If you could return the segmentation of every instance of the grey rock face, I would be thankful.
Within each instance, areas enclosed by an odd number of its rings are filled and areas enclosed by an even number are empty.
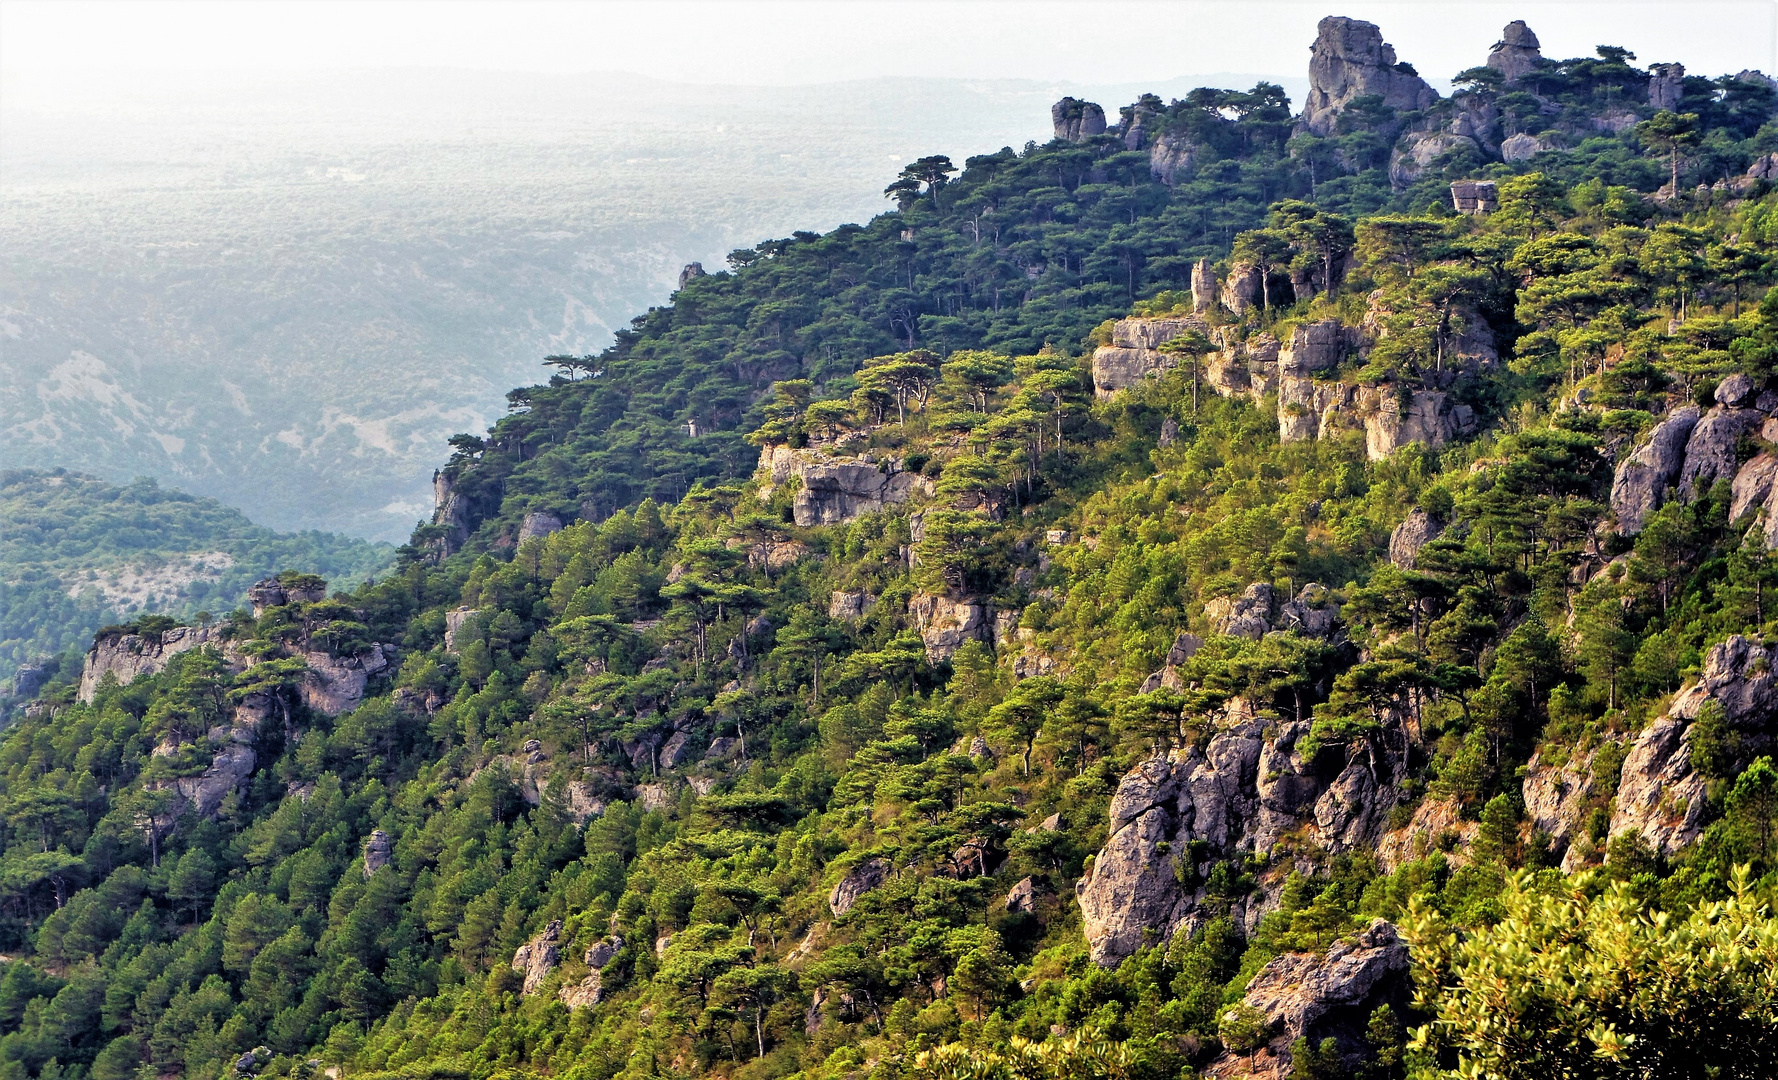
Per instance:
[[[379,829],[372,831],[363,848],[363,875],[367,880],[374,875],[376,871],[390,864],[392,860],[393,848],[391,839],[385,831]]]
[[[678,288],[682,290],[693,280],[707,275],[700,261],[685,264],[678,277]]]
[[[969,597],[958,599],[917,592],[909,601],[909,614],[915,621],[924,643],[929,662],[936,663],[951,659],[966,641],[989,641],[993,624],[989,610],[980,598]]]
[[[1390,160],[1389,175],[1393,187],[1398,190],[1404,189],[1416,181],[1443,156],[1454,150],[1478,147],[1478,142],[1468,131],[1468,127],[1463,131],[1444,130],[1428,132],[1409,133],[1399,141],[1397,151]]]
[[[1758,389],[1749,377],[1743,374],[1735,373],[1722,380],[1714,390],[1714,398],[1718,404],[1733,407],[1752,406]]]
[[[1145,761],[1125,776],[1110,804],[1110,838],[1076,888],[1093,960],[1109,966],[1150,940],[1164,941],[1180,929],[1196,927],[1207,918],[1204,887],[1182,885],[1179,870],[1194,871],[1185,880],[1202,880],[1216,862],[1242,853],[1267,852],[1287,833],[1304,829],[1332,854],[1376,841],[1406,770],[1398,754],[1363,745],[1325,751],[1332,761],[1305,762],[1296,751],[1297,742],[1309,732],[1308,722],[1282,722],[1268,740],[1268,725],[1238,700],[1202,752],[1193,746]],[[1252,927],[1276,899],[1262,892],[1237,901],[1231,913],[1243,926]],[[1175,869],[1178,862],[1191,857],[1194,841],[1203,841],[1204,863]],[[1400,731],[1379,742],[1401,744]]]
[[[1408,444],[1419,443],[1429,448],[1441,446],[1457,436],[1475,430],[1474,412],[1467,406],[1453,404],[1444,392],[1423,390],[1413,391],[1404,406],[1391,386],[1361,391],[1367,455],[1371,461],[1383,461]]]
[[[860,590],[854,591],[833,591],[830,598],[829,618],[854,620],[862,617],[874,604],[876,598],[867,592]]]
[[[303,702],[312,709],[331,717],[340,715],[356,707],[362,701],[369,678],[390,667],[383,646],[372,646],[361,653],[346,657],[336,657],[324,651],[308,650],[302,654],[307,666],[298,690]]]
[[[460,607],[445,613],[446,624],[444,636],[444,647],[447,652],[456,653],[458,639],[465,625],[471,619],[481,614],[479,610],[466,607]]]
[[[542,982],[558,964],[560,957],[559,939],[562,927],[561,920],[552,920],[543,931],[516,950],[511,965],[512,970],[524,976],[522,995],[532,994]]]
[[[289,586],[275,578],[267,578],[256,583],[247,590],[247,597],[256,619],[268,609],[289,604],[314,603],[324,599],[326,594],[325,583]]]
[[[1504,28],[1501,40],[1495,44],[1486,60],[1486,66],[1501,73],[1506,83],[1510,84],[1516,82],[1534,70],[1542,59],[1539,40],[1523,20],[1515,20]]]
[[[1679,477],[1685,458],[1687,444],[1699,422],[1700,412],[1695,406],[1688,405],[1675,410],[1655,428],[1650,440],[1620,463],[1615,473],[1610,501],[1619,531],[1625,534],[1634,534],[1641,531],[1645,517],[1660,506],[1668,489]]]
[[[521,544],[527,540],[544,537],[560,530],[565,526],[558,516],[548,511],[532,511],[526,515],[522,522],[518,535],[518,540]]]
[[[456,489],[453,477],[445,471],[435,471],[433,480],[435,507],[432,524],[443,526],[444,534],[436,543],[436,555],[446,557],[459,551],[476,523],[473,519],[471,501]]]
[[[1231,268],[1229,276],[1223,283],[1221,299],[1224,307],[1237,314],[1245,313],[1250,307],[1262,305],[1263,276],[1257,267],[1237,265]]]
[[[598,970],[593,970],[578,983],[562,985],[558,992],[558,998],[568,1009],[588,1008],[598,1004],[602,998],[602,976]]]
[[[1410,513],[1406,519],[1392,531],[1388,549],[1390,562],[1403,569],[1412,569],[1420,549],[1442,534],[1444,526],[1435,518],[1424,510],[1416,509]]]
[[[1761,425],[1765,416],[1754,409],[1718,405],[1705,414],[1694,427],[1685,447],[1685,458],[1679,474],[1678,489],[1682,497],[1689,499],[1705,493],[1717,479],[1732,479],[1738,471],[1738,447],[1741,436]]]
[[[690,735],[686,732],[681,731],[674,733],[662,747],[658,756],[659,767],[663,769],[674,769],[690,760]]]
[[[1070,142],[1083,142],[1090,138],[1105,133],[1106,121],[1103,109],[1095,103],[1069,97],[1064,97],[1053,105],[1051,111],[1054,137]]]
[[[1306,1037],[1314,1044],[1331,1037],[1341,1049],[1344,1066],[1357,1067],[1367,1055],[1362,1029],[1371,1012],[1384,1003],[1399,1011],[1411,995],[1410,952],[1393,925],[1379,918],[1352,940],[1335,941],[1324,954],[1292,953],[1272,959],[1254,978],[1244,994],[1244,1003],[1264,1014],[1274,1034],[1267,1048],[1265,1075],[1284,1076],[1290,1073],[1289,1047],[1298,1038]],[[1211,1065],[1210,1075],[1227,1076],[1245,1073],[1243,1056],[1230,1053]]]
[[[144,636],[129,634],[96,638],[86,656],[77,696],[80,701],[90,703],[106,674],[113,674],[120,685],[127,685],[139,676],[158,673],[176,654],[206,645],[221,648],[223,644],[219,628],[177,627],[156,635]]]
[[[1709,650],[1700,680],[1677,695],[1664,715],[1636,737],[1625,760],[1610,825],[1611,836],[1633,831],[1639,833],[1655,851],[1669,856],[1696,838],[1704,824],[1704,780],[1691,769],[1691,723],[1709,703],[1720,709],[1723,721],[1740,735],[1746,757],[1769,752],[1778,734],[1771,721],[1778,711],[1778,645],[1770,646],[1737,634]]]
[[[1730,522],[1736,522],[1749,512],[1767,507],[1772,490],[1774,477],[1778,475],[1778,457],[1769,452],[1761,452],[1743,464],[1737,472],[1732,485],[1732,497],[1729,518]]]
[[[1205,604],[1205,614],[1212,627],[1224,634],[1258,640],[1272,629],[1273,611],[1278,602],[1277,591],[1269,584],[1261,582],[1249,585],[1240,596],[1215,598]]]
[[[851,909],[860,897],[881,885],[889,876],[890,866],[886,859],[878,857],[867,860],[853,867],[832,889],[829,896],[829,906],[836,916],[844,914]]]
[[[1320,21],[1309,68],[1310,87],[1300,122],[1311,133],[1324,136],[1331,133],[1340,111],[1354,98],[1366,95],[1380,95],[1385,105],[1398,110],[1425,109],[1439,99],[1437,93],[1422,79],[1399,68],[1393,47],[1384,42],[1376,24],[1332,15]]]
[[[1348,353],[1348,340],[1346,330],[1338,319],[1330,319],[1297,326],[1294,331],[1290,343],[1281,350],[1278,356],[1278,367],[1281,375],[1306,375],[1335,368]]]
[[[54,660],[38,660],[23,664],[16,670],[11,686],[11,696],[21,700],[27,700],[35,697],[40,689],[47,683],[55,669]]]
[[[619,935],[612,935],[601,940],[588,949],[585,955],[585,962],[589,968],[596,970],[604,967],[614,959],[624,946],[625,940]]]
[[[1197,146],[1181,134],[1169,132],[1150,142],[1149,149],[1150,172],[1165,185],[1172,186],[1189,173],[1195,163]]]
[[[1593,767],[1602,746],[1595,746],[1587,751],[1574,753],[1564,764],[1557,766],[1545,762],[1541,751],[1528,763],[1522,787],[1527,817],[1534,829],[1544,832],[1560,845],[1568,843],[1581,823],[1581,811],[1599,790],[1600,782],[1595,778]]]
[[[1036,889],[1032,878],[1026,876],[1010,890],[1005,899],[1005,905],[1008,912],[1029,912],[1034,909],[1036,898]]]
[[[1660,110],[1676,110],[1682,97],[1685,67],[1678,63],[1658,63],[1649,65],[1648,99],[1649,105]]]

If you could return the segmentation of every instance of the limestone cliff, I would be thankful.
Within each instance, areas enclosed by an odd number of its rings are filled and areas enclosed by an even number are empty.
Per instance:
[[[1426,109],[1439,99],[1437,93],[1408,66],[1398,62],[1393,47],[1383,41],[1380,29],[1373,23],[1332,15],[1319,23],[1317,41],[1313,44],[1309,71],[1310,85],[1300,122],[1307,132],[1324,136],[1332,133],[1340,111],[1356,97],[1377,95],[1385,105],[1398,110]]]
[[[931,496],[936,488],[929,478],[906,471],[900,458],[887,457],[880,459],[868,454],[857,456],[835,456],[814,448],[800,449],[780,445],[763,448],[756,474],[762,499],[770,498],[773,490],[794,478],[799,482],[793,498],[793,518],[799,527],[838,524],[906,502],[917,496]]]

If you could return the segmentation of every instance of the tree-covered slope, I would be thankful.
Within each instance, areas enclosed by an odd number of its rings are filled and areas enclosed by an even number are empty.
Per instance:
[[[149,479],[121,488],[75,472],[10,470],[0,474],[0,679],[10,679],[20,664],[51,658],[86,642],[98,627],[148,612],[189,618],[203,609],[221,615],[242,604],[249,584],[281,568],[316,573],[347,582],[364,580],[387,571],[393,560],[393,548],[319,532],[280,534],[253,524],[237,511],[215,501],[161,488]]]
[[[935,187],[938,162],[909,167],[905,208],[862,227],[770,246],[685,289],[604,357],[569,360],[484,439],[459,438],[440,511],[382,581],[333,593],[288,574],[214,627],[103,637],[92,656],[138,679],[58,680],[1,740],[0,1069],[21,1078],[228,1077],[740,1077],[1767,1076],[1778,1066],[1778,644],[1778,493],[1778,200],[1767,168],[1778,130],[1641,107],[1639,125],[1492,172],[1489,208],[1455,214],[1445,175],[1390,188],[1387,158],[1337,184],[1239,188],[1308,137],[1225,102],[1155,108],[1146,124],[1267,124],[1194,162],[1252,197],[1220,242],[1189,226],[1156,232],[1223,283],[1113,273],[1116,237],[1167,212],[1091,215],[1150,184],[1112,134],[1030,148]],[[1651,79],[1608,57],[1530,68],[1554,81],[1495,95],[1531,94],[1550,142]],[[949,233],[996,182],[1037,247]],[[1681,166],[1726,170],[1721,189],[1654,191]],[[923,238],[954,245],[927,285],[917,257]],[[1005,259],[1018,304],[984,303]]]

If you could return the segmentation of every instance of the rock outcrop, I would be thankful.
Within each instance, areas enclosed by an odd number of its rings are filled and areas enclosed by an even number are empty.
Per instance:
[[[1720,711],[1720,722],[1737,736],[1742,758],[1770,752],[1778,736],[1778,647],[1736,634],[1709,650],[1700,679],[1676,696],[1665,714],[1633,739],[1623,765],[1609,829],[1611,837],[1637,832],[1655,852],[1669,857],[1697,838],[1705,822],[1705,783],[1691,762],[1693,724],[1707,707]]]
[[[1307,583],[1295,599],[1264,582],[1249,585],[1240,595],[1212,599],[1203,606],[1206,619],[1216,632],[1256,640],[1274,631],[1295,631],[1305,636],[1326,639],[1335,636],[1339,609],[1326,587],[1318,583]],[[1183,663],[1196,649],[1199,640],[1192,635],[1181,635],[1169,657],[1169,664]],[[1179,660],[1173,660],[1173,653],[1182,654]]]
[[[1453,207],[1458,213],[1470,215],[1480,215],[1490,213],[1498,208],[1498,195],[1496,183],[1492,181],[1478,181],[1467,180],[1452,182],[1451,187]]]
[[[220,628],[176,627],[155,635],[113,634],[96,637],[86,656],[77,695],[80,702],[91,703],[100,684],[108,674],[114,676],[120,685],[127,685],[138,677],[158,673],[179,653],[204,646],[223,648],[224,642]]]
[[[685,264],[678,277],[678,289],[682,290],[693,280],[706,276],[706,272],[700,261]]]
[[[326,598],[326,584],[320,578],[305,578],[286,580],[275,578],[262,579],[247,589],[247,596],[254,618],[260,618],[268,609],[295,604],[316,603]]]
[[[1106,120],[1104,110],[1097,104],[1067,96],[1055,103],[1051,110],[1054,138],[1071,142],[1083,142],[1106,131]]]
[[[1196,317],[1132,318],[1119,319],[1113,326],[1111,344],[1097,348],[1093,354],[1092,369],[1096,396],[1103,400],[1151,375],[1178,366],[1178,357],[1159,351],[1163,344],[1192,332],[1209,335],[1210,326]]]
[[[1028,876],[1016,883],[1006,896],[1004,902],[1006,910],[1010,913],[1028,913],[1034,910],[1037,893],[1033,879]]]
[[[558,998],[570,1009],[588,1007],[598,1004],[602,997],[602,969],[616,958],[625,945],[625,940],[619,935],[613,934],[597,942],[586,951],[584,959],[590,972],[578,983],[563,985],[558,992]]]
[[[1332,133],[1340,111],[1355,98],[1375,94],[1390,108],[1403,111],[1425,109],[1438,100],[1438,94],[1408,66],[1398,63],[1393,47],[1383,41],[1380,29],[1373,23],[1332,15],[1320,21],[1309,68],[1310,86],[1300,122],[1309,133],[1324,136]]]
[[[385,831],[379,829],[372,831],[363,848],[363,875],[367,880],[374,875],[376,871],[390,864],[393,856],[393,848],[391,839]]]
[[[329,717],[338,716],[355,708],[363,699],[369,679],[389,668],[389,658],[395,647],[373,645],[360,653],[342,657],[320,650],[306,650],[301,654],[307,666],[298,689],[301,699],[308,707]]]
[[[445,612],[444,648],[447,652],[454,653],[458,651],[458,641],[466,624],[472,619],[482,614],[479,610],[465,606]]]
[[[904,503],[916,496],[930,496],[936,488],[931,479],[905,470],[899,458],[878,459],[871,457],[834,457],[818,450],[769,445],[763,449],[755,478],[761,482],[760,498],[769,498],[774,489],[794,477],[800,482],[793,499],[793,515],[796,525],[803,527],[844,523],[891,506]]]
[[[545,929],[516,950],[511,965],[512,970],[523,975],[522,995],[531,995],[557,965],[560,959],[560,936],[562,928],[562,920],[552,920]]]
[[[1325,953],[1289,953],[1271,960],[1248,985],[1242,1001],[1263,1015],[1273,1036],[1262,1052],[1250,1056],[1226,1053],[1206,1070],[1209,1076],[1287,1077],[1294,1073],[1289,1050],[1295,1039],[1306,1038],[1316,1047],[1331,1037],[1340,1050],[1342,1067],[1350,1073],[1362,1068],[1373,1054],[1364,1038],[1367,1019],[1380,1006],[1389,1005],[1399,1016],[1413,992],[1409,951],[1393,924],[1379,918],[1356,936],[1334,942]]]
[[[909,616],[914,619],[924,644],[928,661],[935,664],[951,659],[966,641],[990,641],[993,625],[991,613],[985,602],[977,597],[951,598],[947,596],[917,593],[909,601]]]
[[[831,594],[828,614],[830,618],[836,619],[855,620],[863,617],[876,602],[876,597],[863,590],[835,590]]]
[[[1521,790],[1526,809],[1526,818],[1534,830],[1544,833],[1559,846],[1569,845],[1582,825],[1586,810],[1600,797],[1609,778],[1597,776],[1595,766],[1602,748],[1617,744],[1618,738],[1609,738],[1584,751],[1574,750],[1559,765],[1547,761],[1545,751],[1540,749],[1527,764]]]
[[[1700,412],[1695,406],[1687,405],[1675,410],[1656,426],[1650,439],[1622,462],[1616,469],[1610,500],[1618,531],[1627,535],[1640,532],[1646,517],[1660,506],[1669,487],[1678,480],[1685,459],[1686,445],[1699,421]]]
[[[863,895],[881,885],[887,878],[891,868],[887,859],[876,857],[859,863],[846,873],[830,892],[828,900],[830,909],[836,916],[843,915],[850,910]]]
[[[1492,48],[1485,62],[1487,67],[1501,73],[1506,84],[1515,83],[1535,70],[1542,61],[1539,40],[1523,20],[1514,20],[1503,29],[1502,38]]]
[[[1421,549],[1442,534],[1444,526],[1438,519],[1422,509],[1415,509],[1392,531],[1389,543],[1388,554],[1391,563],[1402,569],[1412,569]]]
[[[1682,98],[1685,67],[1678,63],[1656,63],[1649,66],[1648,105],[1658,110],[1676,111]]]
[[[1405,737],[1397,727],[1369,742],[1326,747],[1308,761],[1296,749],[1309,730],[1309,723],[1264,721],[1237,698],[1205,747],[1192,746],[1146,760],[1123,778],[1110,806],[1110,837],[1076,888],[1092,958],[1102,965],[1114,964],[1148,941],[1164,941],[1181,929],[1193,929],[1208,917],[1206,879],[1216,862],[1256,852],[1268,853],[1288,832],[1330,854],[1372,844],[1382,833],[1405,772]],[[1234,899],[1230,913],[1249,930],[1276,901],[1275,887]]]
[[[1384,834],[1378,841],[1376,852],[1379,863],[1386,872],[1393,872],[1404,863],[1426,857],[1435,850],[1444,851],[1451,865],[1458,866],[1468,862],[1467,849],[1478,827],[1478,822],[1463,820],[1462,809],[1454,800],[1426,798],[1417,805],[1407,824]]]
[[[1522,132],[1509,136],[1501,142],[1499,150],[1502,160],[1509,163],[1515,163],[1528,160],[1539,153],[1554,149],[1554,145],[1546,139],[1526,133]]]
[[[457,490],[454,476],[446,470],[439,470],[434,473],[433,483],[435,505],[432,524],[441,528],[441,534],[434,544],[434,554],[441,559],[459,551],[478,522],[474,518],[471,500]]]
[[[1193,309],[1195,313],[1202,314],[1212,309],[1218,302],[1219,285],[1210,261],[1207,257],[1201,259],[1193,267],[1191,275],[1191,290],[1193,301]]]
[[[11,682],[8,696],[21,700],[28,700],[35,697],[40,689],[47,683],[57,669],[55,660],[33,660],[19,666]]]

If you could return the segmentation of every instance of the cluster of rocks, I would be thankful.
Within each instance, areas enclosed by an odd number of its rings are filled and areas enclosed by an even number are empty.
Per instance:
[[[1311,726],[1305,721],[1267,721],[1235,698],[1205,745],[1185,747],[1143,762],[1123,778],[1112,800],[1109,838],[1076,888],[1093,960],[1112,965],[1145,943],[1196,929],[1224,905],[1249,932],[1276,903],[1283,879],[1275,872],[1251,892],[1234,898],[1212,897],[1206,882],[1215,863],[1256,854],[1270,855],[1286,837],[1329,854],[1373,846],[1385,832],[1390,810],[1399,802],[1408,771],[1408,736],[1401,722],[1393,719],[1373,738],[1323,747],[1310,758],[1298,751]]]
[[[542,931],[516,949],[510,965],[513,971],[523,977],[521,993],[525,997],[534,994],[561,963],[563,922],[558,919],[550,922]],[[558,999],[571,1009],[596,1005],[602,998],[602,970],[614,960],[625,946],[625,938],[613,932],[587,949],[584,960],[589,972],[578,982],[561,984],[557,992]]]
[[[935,490],[933,480],[906,470],[901,459],[890,457],[879,459],[867,453],[859,456],[836,456],[817,448],[796,448],[780,445],[763,447],[756,475],[761,499],[769,499],[776,488],[794,478],[799,482],[793,498],[793,518],[800,527],[838,524],[906,502],[917,495],[931,496]]]
[[[1778,547],[1778,509],[1773,480],[1778,474],[1778,457],[1765,450],[1743,463],[1738,456],[1744,438],[1756,434],[1767,443],[1778,441],[1778,393],[1759,391],[1748,377],[1737,374],[1724,379],[1715,390],[1715,405],[1706,412],[1691,404],[1671,410],[1654,428],[1649,437],[1616,467],[1610,499],[1616,529],[1627,536],[1641,532],[1649,515],[1671,498],[1689,500],[1707,491],[1718,480],[1732,481],[1731,520],[1739,520],[1757,510],[1762,516],[1767,547]]]
[[[1220,347],[1201,358],[1200,383],[1223,397],[1246,396],[1259,405],[1275,394],[1281,441],[1311,441],[1361,429],[1370,460],[1383,460],[1411,442],[1436,447],[1476,429],[1475,412],[1438,389],[1411,390],[1396,384],[1363,385],[1326,377],[1349,357],[1362,354],[1378,332],[1362,327],[1350,328],[1333,319],[1295,326],[1287,345],[1264,331],[1241,340],[1231,330],[1214,328],[1196,316],[1152,318],[1132,317],[1115,322],[1110,343],[1095,350],[1092,361],[1096,397],[1104,399],[1185,361],[1162,346],[1191,334],[1202,335]],[[1449,371],[1431,376],[1449,381],[1458,371],[1493,363],[1498,358],[1489,332],[1480,325],[1450,341]],[[1245,303],[1244,294],[1232,298],[1236,304]]]
[[[1272,585],[1264,582],[1249,585],[1240,595],[1216,598],[1205,604],[1204,612],[1209,625],[1219,633],[1256,640],[1271,632],[1294,631],[1304,636],[1328,640],[1335,639],[1339,632],[1339,607],[1326,587],[1318,583],[1308,583],[1294,599]],[[1182,651],[1181,643],[1176,642],[1174,652]],[[1195,645],[1184,650],[1188,657]]]

